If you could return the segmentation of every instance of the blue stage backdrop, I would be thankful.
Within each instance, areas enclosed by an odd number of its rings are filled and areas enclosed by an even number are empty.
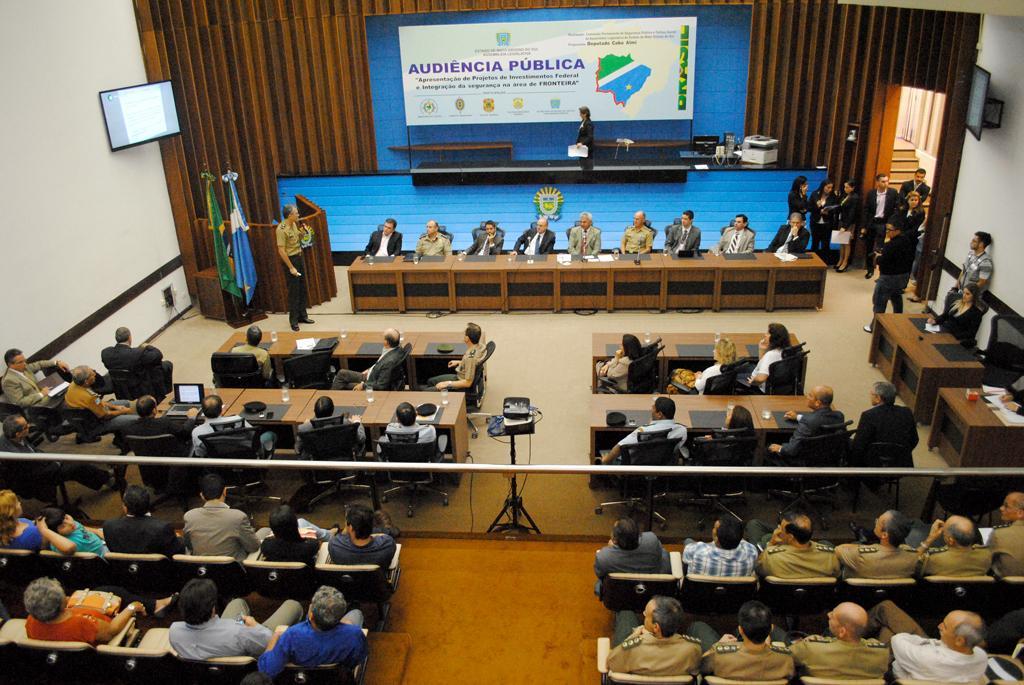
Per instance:
[[[697,18],[697,30],[694,83],[695,93],[692,134],[721,136],[727,130],[742,139],[746,100],[751,6],[662,7],[562,9],[461,12],[373,16],[366,18],[366,26],[378,161],[380,170],[409,169],[408,154],[389,150],[388,146],[436,142],[513,141],[515,159],[559,159],[565,157],[566,146],[575,141],[577,123],[419,126],[406,130],[398,29],[406,25],[506,22],[515,22],[633,17],[685,16]],[[655,121],[603,123],[595,120],[597,139],[687,139],[691,133],[690,121]],[[460,160],[494,159],[503,152],[458,152]],[[436,153],[418,153],[412,162],[436,159]],[[562,103],[574,109],[586,103]]]
[[[279,179],[280,204],[292,202],[299,193],[323,208],[327,214],[332,252],[363,252],[371,232],[389,215],[398,221],[405,251],[412,251],[428,219],[435,219],[454,235],[454,250],[466,250],[471,244],[471,230],[487,219],[496,220],[506,233],[505,247],[510,250],[516,238],[537,216],[532,197],[542,187],[538,185],[414,186],[409,174],[381,174],[334,177],[288,177]],[[664,183],[556,185],[565,197],[560,220],[550,223],[557,236],[556,249],[563,251],[567,248],[566,230],[571,227],[581,211],[591,211],[596,225],[602,229],[602,245],[605,250],[616,248],[635,211],[642,208],[658,232],[655,248],[663,246],[663,228],[688,208],[696,214],[695,224],[703,230],[703,248],[711,248],[720,230],[738,213],[746,214],[757,233],[756,247],[765,248],[779,226],[787,221],[787,194],[796,175],[808,176],[812,192],[825,176],[825,170],[791,170],[739,170],[689,171],[687,183]]]

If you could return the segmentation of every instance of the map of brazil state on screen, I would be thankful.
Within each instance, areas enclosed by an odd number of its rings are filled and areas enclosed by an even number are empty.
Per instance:
[[[579,121],[578,108],[586,104],[595,122],[610,121],[693,119],[694,104],[694,56],[696,52],[696,17],[660,17],[656,18],[403,26],[399,30],[405,116],[408,125],[513,123]]]

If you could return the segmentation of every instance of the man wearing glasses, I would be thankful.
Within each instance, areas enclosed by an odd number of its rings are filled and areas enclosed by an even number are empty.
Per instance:
[[[875,260],[880,272],[873,294],[873,313],[885,313],[888,302],[892,302],[894,313],[903,313],[903,290],[907,287],[914,259],[915,243],[902,234],[901,225],[891,222],[885,225],[885,241],[875,253]],[[865,332],[872,332],[873,321],[864,327]]]

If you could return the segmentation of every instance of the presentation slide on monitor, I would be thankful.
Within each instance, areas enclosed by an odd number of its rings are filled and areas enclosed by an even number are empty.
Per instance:
[[[579,106],[589,106],[593,121],[692,119],[694,100],[693,78],[696,41],[696,17],[473,24],[399,27],[406,123],[410,125],[513,123],[577,121]]]
[[[105,92],[100,95],[112,148],[129,146],[178,132],[179,127],[170,81],[150,84]]]

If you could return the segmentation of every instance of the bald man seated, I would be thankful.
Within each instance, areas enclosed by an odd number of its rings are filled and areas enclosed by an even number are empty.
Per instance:
[[[555,234],[549,230],[549,219],[545,216],[540,216],[535,223],[537,228],[530,227],[520,235],[513,247],[513,254],[521,254],[530,256],[553,253],[556,240]]]
[[[981,545],[976,526],[970,519],[962,516],[950,516],[945,522],[938,520],[934,521],[928,535],[918,548],[918,553],[921,558],[920,576],[936,575],[965,577],[970,576],[986,575],[991,567],[992,559],[992,550]],[[944,545],[932,548],[932,546],[941,539]]]
[[[802,414],[792,411],[786,412],[786,418],[798,422],[797,427],[787,444],[769,444],[768,449],[769,453],[768,461],[775,465],[800,465],[806,439],[828,433],[832,426],[843,426],[845,419],[843,413],[831,407],[834,397],[833,388],[819,384],[806,394],[807,404],[812,412]]]
[[[889,642],[893,658],[892,671],[896,678],[911,679],[951,683],[983,682],[988,660],[987,654],[980,646],[986,640],[986,627],[980,616],[974,612],[956,610],[949,612],[938,625],[939,639],[930,639],[916,621],[891,601],[886,600],[873,607],[869,613],[868,634],[877,634],[880,640]]]
[[[383,338],[384,342],[382,352],[374,364],[364,371],[355,371],[348,369],[339,369],[332,383],[332,390],[362,390],[369,388],[376,390],[388,390],[387,386],[396,367],[404,361],[400,346],[401,342],[401,333],[396,329],[390,328],[384,331]]]
[[[868,612],[860,606],[851,602],[842,602],[827,614],[830,636],[810,635],[793,643],[790,647],[799,675],[821,678],[838,679],[881,679],[889,668],[889,646],[879,640],[864,638],[868,625]]]
[[[1007,494],[999,510],[1003,523],[994,528],[988,544],[993,556],[992,568],[999,577],[1024,575],[1024,492],[1012,492]]]

